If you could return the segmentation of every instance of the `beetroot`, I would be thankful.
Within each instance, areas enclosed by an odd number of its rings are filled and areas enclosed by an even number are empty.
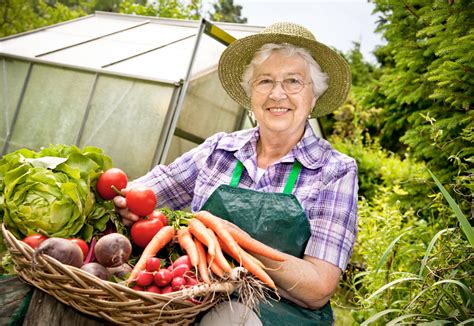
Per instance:
[[[59,238],[53,237],[44,241],[38,246],[33,255],[33,262],[35,263],[37,258],[39,254],[44,254],[54,258],[60,262],[64,264],[73,266],[77,267],[81,267],[83,263],[84,258],[83,253],[79,246],[72,242],[63,238]]]
[[[94,262],[90,262],[85,264],[81,266],[81,269],[103,280],[107,280],[110,278],[111,274],[105,267],[98,263]]]
[[[101,264],[106,267],[114,267],[119,266],[127,262],[132,250],[132,246],[130,240],[122,234],[118,233],[110,233],[100,238],[97,242],[95,246],[94,253],[97,261]]]
[[[127,277],[131,272],[132,271],[132,267],[129,264],[125,263],[121,265],[116,267],[109,267],[107,268],[110,273],[115,276],[122,279]]]

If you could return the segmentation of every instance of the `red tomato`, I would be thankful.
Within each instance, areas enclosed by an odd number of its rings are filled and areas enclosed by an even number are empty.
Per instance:
[[[67,239],[79,246],[83,253],[84,259],[85,259],[89,251],[89,247],[87,243],[83,240],[78,238],[70,238],[72,239]]]
[[[124,171],[118,168],[111,168],[102,173],[97,182],[96,188],[98,193],[102,198],[106,200],[110,200],[114,198],[117,194],[112,187],[113,186],[119,191],[127,186],[128,180],[127,176]]]
[[[158,210],[154,210],[151,214],[148,215],[149,218],[156,218],[162,221],[163,225],[168,225],[168,220],[165,214],[164,214]]]
[[[157,202],[155,194],[151,188],[145,187],[137,187],[129,190],[126,195],[126,203],[129,210],[133,213],[140,216],[146,216],[152,213],[154,210]]]
[[[24,238],[22,241],[28,244],[31,248],[35,249],[45,240],[49,238],[44,235],[40,234],[32,234],[34,235],[30,235]]]
[[[131,228],[131,236],[134,243],[141,248],[145,248],[146,246],[151,240],[158,231],[163,227],[163,223],[158,219],[144,219],[134,223]]]

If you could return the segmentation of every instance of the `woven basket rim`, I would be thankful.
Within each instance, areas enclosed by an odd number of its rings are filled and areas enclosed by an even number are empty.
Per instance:
[[[133,323],[133,314],[140,316],[140,320],[150,324],[160,323],[160,318],[170,321],[177,325],[191,323],[199,312],[209,309],[214,305],[228,297],[238,286],[238,282],[218,282],[210,284],[200,284],[196,286],[167,294],[159,294],[135,290],[125,285],[109,281],[102,280],[77,267],[66,265],[47,255],[38,255],[36,264],[45,268],[47,270],[35,270],[32,261],[34,251],[30,246],[16,238],[2,222],[2,233],[8,250],[11,254],[17,274],[22,280],[53,296],[60,301],[82,312],[120,324],[128,324]],[[87,298],[88,304],[92,305],[96,302],[101,305],[97,311],[92,311],[86,307],[69,303],[82,295]],[[48,278],[56,278],[67,282],[43,286],[41,280]],[[129,321],[125,321],[115,318],[117,313],[131,316]],[[187,301],[194,297],[203,297],[201,305]],[[157,318],[155,309],[166,310],[166,316],[161,312]],[[147,318],[147,310],[152,311]],[[181,323],[176,323],[176,319],[180,319]],[[178,317],[173,317],[174,310]]]

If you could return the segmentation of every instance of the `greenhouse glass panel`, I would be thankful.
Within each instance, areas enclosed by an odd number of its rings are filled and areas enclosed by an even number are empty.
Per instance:
[[[106,14],[104,15],[99,15],[89,16],[72,21],[73,24],[67,23],[48,28],[48,30],[57,33],[68,35],[79,35],[86,36],[89,38],[94,38],[112,33],[136,26],[141,22],[125,15],[122,15],[118,20],[116,16],[110,16]]]
[[[73,144],[80,127],[91,91],[94,79],[94,74],[75,70],[54,67],[41,64],[34,64],[22,103],[19,110],[18,116],[7,151],[10,152],[24,147],[36,150],[54,144]]]
[[[130,73],[151,78],[158,78],[173,81],[178,81],[185,78],[187,73],[192,54],[195,44],[195,37],[191,37],[191,38],[180,41],[154,51],[142,55],[132,60],[127,60],[114,65],[106,69],[116,72],[123,73]]]
[[[161,135],[165,119],[174,90],[174,86],[111,76],[99,76],[83,132],[78,146],[83,147],[87,145],[95,146],[103,149],[105,153],[111,157],[115,166],[122,168],[132,178],[138,177],[148,171],[153,164],[158,141]]]
[[[178,39],[188,37],[194,34],[195,30],[188,28],[172,26],[153,24],[148,23],[135,28],[129,29],[82,44],[82,45],[69,48],[43,56],[42,58],[46,60],[68,64],[80,65],[84,67],[99,68],[124,60],[134,60],[134,56],[139,56],[136,62],[141,63],[140,55],[147,52],[164,46]],[[134,69],[127,72],[135,74]]]
[[[7,58],[1,58],[2,70],[0,81],[0,113],[0,151],[3,149],[7,135],[12,127],[13,119],[17,105],[20,99],[20,94],[26,78],[29,65],[27,62],[15,60]]]
[[[85,41],[90,38],[85,36],[71,35],[54,33],[47,31],[40,31],[25,35],[21,37],[17,37],[3,41],[2,53],[17,55],[25,57],[34,57],[41,54]]]
[[[164,163],[165,164],[169,164],[173,162],[173,161],[184,153],[185,153],[196,147],[197,145],[196,143],[192,142],[180,137],[174,136],[172,138],[172,145],[171,145],[169,150],[168,155]]]

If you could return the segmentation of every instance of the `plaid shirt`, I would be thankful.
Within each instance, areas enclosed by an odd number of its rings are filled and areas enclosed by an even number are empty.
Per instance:
[[[305,254],[332,263],[344,271],[351,255],[357,232],[357,193],[358,189],[357,166],[353,159],[333,149],[328,142],[317,137],[307,122],[304,135],[298,144],[286,155],[269,167],[259,181],[255,182],[257,173],[256,154],[256,145],[259,138],[259,127],[230,133],[216,133],[199,146],[186,153],[167,166],[159,165],[142,177],[132,183],[152,187],[156,194],[160,206],[167,206],[173,209],[183,209],[190,206],[192,211],[198,211],[218,186],[224,184],[229,184],[236,164],[236,160],[240,160],[245,167],[239,184],[240,188],[249,189],[265,192],[282,192],[295,160],[300,161],[303,167],[294,188],[293,193],[301,204],[309,221],[311,235],[305,250]]]

